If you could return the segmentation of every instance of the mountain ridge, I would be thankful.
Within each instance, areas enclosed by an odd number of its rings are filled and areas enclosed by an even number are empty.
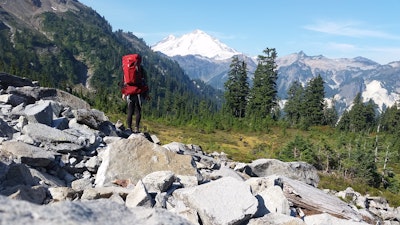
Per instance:
[[[353,58],[338,58],[334,59],[328,58],[322,55],[308,56],[304,51],[276,58],[278,74],[277,86],[278,90],[278,95],[280,99],[285,99],[290,85],[295,81],[299,81],[304,87],[311,78],[321,75],[325,82],[326,101],[335,101],[337,109],[341,113],[350,107],[353,100],[357,93],[361,92],[365,102],[373,99],[381,111],[388,106],[392,105],[399,99],[400,87],[399,79],[400,77],[400,60],[383,65],[361,56]],[[172,55],[169,51],[169,56],[180,64],[180,65],[191,78],[196,78],[201,79],[215,88],[223,90],[229,69],[230,59],[220,60],[216,60],[205,55],[200,55],[196,52],[189,55],[190,49],[186,49],[185,55],[178,55],[179,50]],[[248,72],[250,80],[256,68],[257,62],[252,57],[239,53],[240,56],[245,59],[249,70]],[[169,39],[170,45],[173,45],[173,39]],[[215,71],[210,71],[210,68],[219,68]],[[159,49],[156,44],[152,49]],[[191,37],[192,42],[197,39]],[[210,42],[216,38],[210,38]],[[183,35],[181,39],[188,36]]]

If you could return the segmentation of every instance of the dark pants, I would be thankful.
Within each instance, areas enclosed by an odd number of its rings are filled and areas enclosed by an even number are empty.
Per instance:
[[[128,128],[132,130],[132,119],[134,113],[135,115],[135,131],[138,131],[141,118],[141,110],[142,100],[140,94],[136,94],[134,95],[130,95],[127,97],[128,107],[127,120],[127,124]]]

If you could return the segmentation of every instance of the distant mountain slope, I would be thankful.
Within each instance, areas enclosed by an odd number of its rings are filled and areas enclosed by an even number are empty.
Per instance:
[[[334,59],[330,59],[321,55],[317,56],[307,56],[304,52],[300,52],[280,57],[276,60],[279,77],[277,82],[278,92],[278,96],[282,99],[286,98],[288,89],[294,81],[299,81],[305,86],[311,78],[320,75],[324,78],[325,84],[326,98],[332,100],[336,100],[336,106],[340,112],[349,107],[357,93],[361,92],[365,101],[372,99],[378,104],[381,109],[394,104],[399,99],[400,87],[400,62],[395,62],[385,65],[381,65],[364,57]],[[220,48],[221,53],[213,52],[213,54],[203,53],[187,46],[181,45],[178,43],[191,43],[192,46],[196,45],[203,46],[205,52],[208,46],[202,44],[207,42],[209,46],[220,45],[226,46],[214,38],[201,32],[196,31],[178,38],[170,38],[160,42],[153,46],[153,50],[158,50],[176,60],[189,76],[193,78],[200,79],[218,89],[223,89],[229,69],[230,62],[230,58],[220,59],[209,57],[211,55],[227,55],[225,48]],[[249,77],[252,78],[257,62],[252,58],[237,52],[247,62],[249,71]],[[195,42],[200,39],[195,36],[202,36],[200,43]],[[204,41],[203,37],[208,37],[207,41]],[[175,50],[174,46],[181,46]]]
[[[288,89],[293,82],[297,80],[306,85],[307,81],[316,76],[321,75],[325,82],[326,98],[335,99],[340,111],[342,111],[350,106],[354,98],[357,93],[362,93],[364,101],[369,101],[371,98],[381,109],[387,106],[393,105],[399,99],[400,87],[400,67],[395,63],[388,65],[381,65],[368,59],[362,57],[358,57],[351,59],[341,58],[343,59],[330,59],[323,56],[308,56],[303,52],[287,55],[277,59],[279,79],[278,80],[278,86],[279,96],[285,98]]]
[[[23,77],[27,77],[33,80],[38,80],[42,86],[49,86],[63,89],[67,87],[86,88],[91,91],[115,93],[119,91],[117,84],[121,79],[122,74],[121,65],[121,56],[133,52],[143,54],[143,64],[148,71],[150,76],[149,81],[153,97],[158,100],[151,103],[162,109],[159,102],[167,102],[165,98],[172,98],[176,95],[199,101],[205,99],[212,101],[220,101],[218,92],[199,81],[195,82],[187,76],[177,63],[152,51],[144,41],[131,33],[120,30],[113,32],[109,23],[95,11],[76,0],[0,0],[0,70]]]

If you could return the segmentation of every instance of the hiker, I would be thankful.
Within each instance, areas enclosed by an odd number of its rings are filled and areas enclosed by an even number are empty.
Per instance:
[[[140,127],[142,104],[143,100],[149,100],[149,89],[147,85],[147,77],[146,72],[141,64],[141,56],[138,54],[123,55],[122,64],[124,75],[123,85],[121,90],[122,94],[122,99],[127,101],[127,117],[126,121],[128,130],[134,133],[138,133]],[[132,122],[134,113],[135,115],[135,125],[132,130]]]

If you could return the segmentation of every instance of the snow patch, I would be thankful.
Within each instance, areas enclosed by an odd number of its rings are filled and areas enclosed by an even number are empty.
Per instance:
[[[376,80],[372,80],[372,81],[368,83],[366,81],[366,88],[362,95],[364,102],[368,102],[371,98],[377,105],[379,105],[381,112],[382,110],[382,105],[391,106],[399,99],[399,94],[395,93],[388,93],[388,91],[383,87],[381,82]]]

